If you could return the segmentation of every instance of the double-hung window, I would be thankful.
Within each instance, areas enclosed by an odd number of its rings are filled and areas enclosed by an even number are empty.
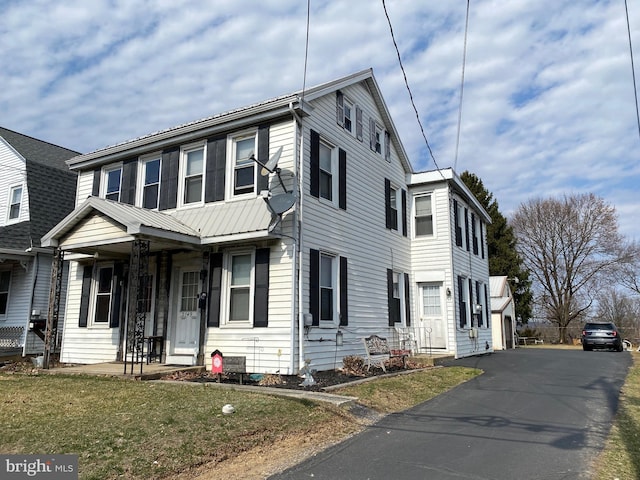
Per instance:
[[[192,148],[188,148],[182,151],[182,185],[182,205],[200,204],[203,200],[204,170],[205,172],[204,150],[204,146],[200,146]]]
[[[122,166],[120,165],[107,167],[103,171],[103,197],[106,199],[118,202],[120,199],[122,172]]]
[[[376,153],[382,154],[383,150],[384,134],[384,130],[375,122],[374,127],[373,148]]]
[[[246,252],[236,252],[229,255],[228,260],[228,319],[229,323],[240,322],[250,322],[253,317],[253,274],[254,276],[253,266],[255,261],[253,252],[250,251]]]
[[[355,110],[353,105],[350,101],[345,98],[344,101],[344,129],[349,132],[353,134],[353,128],[354,118],[353,118]]]
[[[320,166],[320,197],[332,201],[334,197],[333,191],[334,187],[333,173],[334,171],[334,148],[322,141],[320,143],[320,154],[319,158]]]
[[[232,185],[232,196],[255,193],[256,180],[257,170],[254,158],[257,158],[257,136],[255,132],[245,134],[232,138],[232,166],[233,170],[232,175],[233,180]]]
[[[140,190],[141,196],[139,203],[143,208],[150,209],[157,209],[158,205],[160,180],[160,170],[161,161],[160,157],[154,157],[141,160],[141,169],[139,177],[141,180]]]
[[[113,277],[113,265],[103,265],[97,267],[96,273],[94,323],[99,324],[108,324],[110,317],[112,291]]]
[[[11,276],[11,270],[0,270],[0,319],[4,319],[6,315],[8,308],[9,293]]]
[[[320,257],[320,321],[324,321],[333,322],[336,317],[336,292],[335,288],[336,284],[336,278],[335,257],[321,252]]]
[[[415,236],[433,236],[432,196],[430,195],[421,196],[415,197]]]
[[[390,195],[390,212],[391,216],[390,221],[392,231],[393,230],[398,230],[398,207],[399,191],[395,187],[391,186]]]
[[[19,220],[22,201],[22,197],[23,189],[22,185],[17,186],[10,188],[9,196],[8,221],[15,221]]]

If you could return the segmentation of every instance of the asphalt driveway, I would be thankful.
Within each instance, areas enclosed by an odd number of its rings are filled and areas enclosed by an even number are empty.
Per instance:
[[[363,432],[272,478],[276,480],[309,478],[338,480],[355,479],[503,480],[522,479],[588,479],[591,462],[602,448],[617,408],[619,392],[631,364],[629,353],[533,348],[521,348],[483,356],[451,361],[450,365],[462,365],[483,369],[484,374],[436,398],[401,413],[389,415]]]

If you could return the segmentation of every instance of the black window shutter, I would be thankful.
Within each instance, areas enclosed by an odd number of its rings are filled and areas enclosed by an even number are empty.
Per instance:
[[[337,90],[336,93],[336,120],[338,125],[344,128],[344,99],[343,95],[341,91]]]
[[[392,222],[391,195],[391,184],[390,180],[385,178],[385,221],[387,230],[393,228]]]
[[[471,216],[471,225],[472,235],[473,249],[473,253],[477,256],[479,252],[478,239],[476,227],[475,215],[472,211]]]
[[[178,179],[179,159],[180,152],[178,147],[173,149],[166,150],[162,153],[161,168],[161,180],[159,200],[159,210],[164,210],[176,208],[177,204]]]
[[[469,213],[467,208],[465,208],[464,211],[465,232],[466,250],[470,252],[470,242],[469,235],[470,231],[469,226]]]
[[[122,297],[122,288],[124,265],[121,261],[114,264],[113,287],[113,293],[111,301],[111,315],[109,325],[112,328],[117,328],[120,324],[121,303]]]
[[[457,200],[453,200],[454,219],[455,229],[455,240],[456,246],[461,247],[462,245],[462,232],[460,224],[459,209]]]
[[[320,134],[312,129],[310,132],[310,194],[319,199],[320,191],[320,165],[319,161],[320,141]]]
[[[491,327],[490,326],[491,312],[490,308],[489,301],[488,289],[486,284],[484,284],[484,291],[485,309],[487,321],[486,324],[487,328]]]
[[[268,327],[268,305],[269,283],[269,268],[270,248],[256,249],[255,268],[255,281],[254,304],[254,327]]]
[[[347,209],[347,155],[345,150],[339,149],[339,208],[345,210]]]
[[[402,193],[402,213],[401,211],[402,219],[402,232],[403,236],[407,237],[407,193],[403,188]]]
[[[470,322],[470,326],[473,327],[474,325],[474,311],[475,311],[473,299],[473,283],[470,277],[468,280],[468,293],[469,305],[469,309],[471,313]]]
[[[411,326],[411,318],[410,295],[410,287],[409,274],[405,272],[404,277],[405,308],[406,322],[406,326]]]
[[[460,328],[464,328],[467,322],[466,317],[466,308],[463,291],[464,287],[464,279],[459,275],[457,280],[458,286],[458,305],[460,318],[459,316],[459,322]]]
[[[207,144],[206,176],[205,195],[205,203],[220,201],[224,200],[224,194],[226,167],[226,135],[208,139]]]
[[[361,143],[363,140],[363,114],[362,110],[357,104],[355,108],[356,112],[356,137]]]
[[[259,163],[263,165],[267,163],[269,159],[269,131],[270,133],[269,125],[264,125],[259,127],[258,132],[258,152],[257,159]],[[257,181],[257,192],[268,190],[269,184],[269,175],[262,176],[258,170]],[[256,164],[254,168],[262,169]]]
[[[210,273],[209,277],[210,287],[207,327],[219,327],[220,323],[220,308],[221,294],[222,272],[223,254],[219,252],[210,255]]]
[[[100,192],[101,174],[101,169],[95,169],[93,173],[93,179],[92,192],[91,196],[99,196]]]
[[[320,271],[320,254],[318,250],[310,249],[310,255],[309,284],[310,288],[309,295],[309,312],[312,316],[312,326],[319,326],[320,292],[319,277]]]
[[[348,326],[348,277],[347,268],[348,262],[346,257],[340,257],[340,317],[339,326]]]
[[[90,300],[91,284],[93,268],[92,266],[83,266],[83,275],[81,291],[80,311],[79,318],[79,327],[87,327],[88,315]]]
[[[482,221],[479,222],[480,230],[480,240],[481,256],[483,260],[485,257],[484,240],[483,225]]]
[[[138,162],[137,157],[123,162],[122,176],[120,198],[120,202],[132,205],[136,204],[135,203],[137,172]]]

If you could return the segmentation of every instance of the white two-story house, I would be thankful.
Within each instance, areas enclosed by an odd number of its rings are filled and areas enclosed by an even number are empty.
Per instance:
[[[45,327],[49,305],[53,252],[52,248],[42,248],[40,238],[74,208],[76,184],[76,173],[70,172],[64,161],[77,155],[77,152],[0,127],[0,354],[39,354],[43,352]],[[64,320],[64,308],[56,312],[60,327]],[[61,289],[64,296],[65,283],[61,282]],[[61,272],[66,281],[66,272]]]
[[[412,257],[421,250],[414,247],[413,216],[414,190],[425,188],[425,177],[414,174],[371,69],[311,88],[132,140],[73,158],[67,164],[79,176],[75,210],[44,236],[42,243],[65,251],[65,259],[71,259],[61,362],[140,361],[149,351],[165,363],[210,366],[210,355],[217,350],[225,356],[244,356],[248,372],[295,374],[307,360],[318,371],[340,367],[343,356],[364,354],[362,338],[374,334],[397,340],[399,331],[408,332],[418,310],[417,295],[425,278],[415,275]],[[466,355],[480,350],[469,343],[469,328],[486,329],[486,322],[473,324],[470,306],[478,304],[474,282],[489,283],[478,271],[451,268],[442,280],[441,291],[464,277],[465,317],[447,339],[446,351]],[[480,207],[467,198],[470,193],[456,183],[461,201],[479,224],[489,219]],[[437,215],[437,224],[452,230],[454,220]],[[448,249],[448,265],[462,261]],[[457,316],[456,301],[444,314]],[[454,344],[463,337],[467,346],[459,350]],[[477,230],[475,239],[484,245],[483,231]],[[473,260],[487,263],[485,254]]]

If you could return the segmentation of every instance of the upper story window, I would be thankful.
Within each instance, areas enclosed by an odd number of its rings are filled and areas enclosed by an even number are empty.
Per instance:
[[[161,160],[159,156],[157,157],[149,158],[141,160],[139,177],[141,181],[139,189],[141,193],[141,197],[138,204],[147,209],[157,209],[158,205],[160,181],[160,170]]]
[[[320,165],[320,197],[332,201],[334,196],[333,193],[334,183],[333,179],[334,165],[334,148],[321,141],[320,144],[320,153],[319,157]]]
[[[182,205],[197,204],[203,202],[204,168],[204,146],[197,146],[183,149],[181,157],[181,182],[182,196],[181,194]]]
[[[349,132],[353,134],[353,123],[354,107],[351,101],[345,98],[344,101],[344,129]]]
[[[105,167],[103,170],[103,194],[104,198],[118,202],[120,199],[122,172],[122,166],[120,165],[115,166]]]
[[[398,230],[398,200],[399,194],[398,196],[399,191],[395,187],[391,186],[390,193],[390,203],[389,205],[391,217],[390,220],[391,230]]]
[[[336,91],[336,122],[346,131],[357,138],[361,142],[363,139],[362,119],[363,113],[361,108],[346,97],[345,97],[341,91]]]
[[[377,154],[382,154],[384,138],[384,132],[382,128],[376,123],[374,124],[373,143],[373,149]]]
[[[23,189],[22,185],[11,187],[9,192],[8,213],[8,221],[14,221],[19,220],[22,201],[22,197]]]
[[[432,195],[425,195],[423,196],[419,196],[415,198],[415,236],[432,236],[433,232]]]
[[[10,288],[11,272],[10,270],[0,270],[0,318],[4,318],[6,314],[8,309],[9,289]]]
[[[407,236],[406,205],[406,190],[394,186],[389,179],[385,179],[385,224],[386,228],[396,231],[401,232],[403,236]]]
[[[256,163],[253,158],[257,158],[257,137],[256,132],[251,132],[231,138],[231,159],[232,177],[233,179],[231,196],[250,194],[254,194],[256,189],[256,178],[257,172]]]

